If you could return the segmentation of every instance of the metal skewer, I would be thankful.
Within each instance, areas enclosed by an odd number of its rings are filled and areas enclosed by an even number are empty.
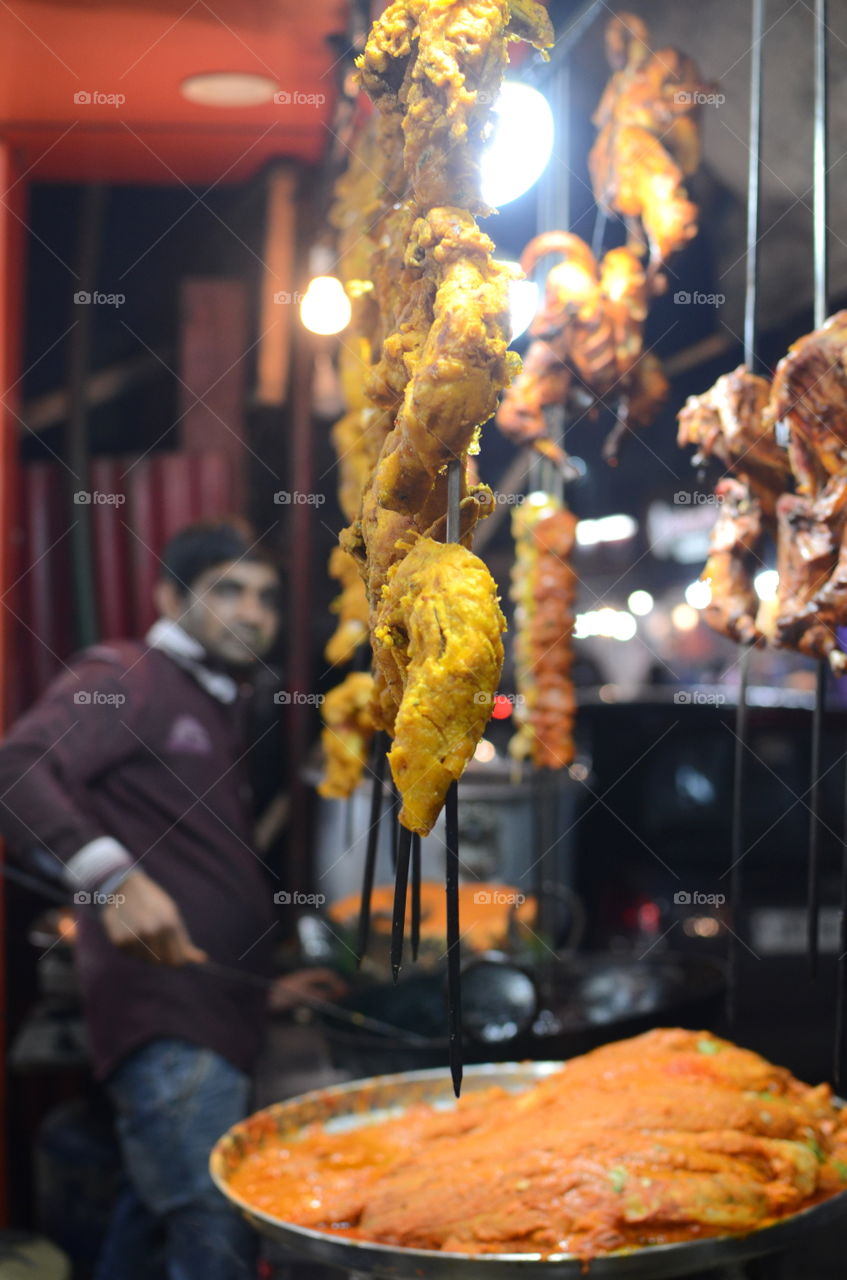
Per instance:
[[[379,731],[374,738],[373,750],[374,754],[373,779],[367,843],[357,933],[356,957],[358,967],[367,951],[370,928],[371,904],[378,847],[388,740],[388,735],[383,731]]]
[[[752,0],[747,202],[745,303],[744,318],[744,363],[752,373],[756,369],[759,238],[763,37],[765,28],[765,0]],[[743,808],[748,758],[748,709],[747,704],[752,648],[748,646],[741,653],[739,690],[736,711],[731,835],[730,906],[733,928],[728,939],[728,973],[726,1004],[727,1019],[732,1026],[737,1016],[740,958],[740,940],[738,936],[743,886],[741,862],[744,854],[744,835]]]
[[[445,806],[446,873],[445,880],[447,931],[447,982],[449,1063],[455,1096],[460,1096],[463,1071],[462,1040],[461,958],[459,916],[459,846],[458,823],[458,787],[455,780],[448,789]],[[459,542],[459,508],[461,473],[461,461],[455,460],[448,463],[446,542]]]
[[[410,857],[413,833],[401,825],[398,833],[395,873],[395,889],[393,907],[390,959],[394,984],[398,981],[402,960]]]
[[[814,328],[819,329],[825,322],[828,308],[827,289],[828,274],[827,209],[827,0],[814,0],[814,139],[813,162],[813,222]],[[810,809],[807,904],[808,950],[809,973],[812,978],[817,976],[819,950],[820,867],[820,810],[821,798],[820,777],[826,680],[826,660],[821,658],[818,667],[815,704],[812,726]]]
[[[413,832],[411,846],[412,903],[411,910],[411,945],[413,961],[417,961],[420,941],[421,906],[421,836]]]

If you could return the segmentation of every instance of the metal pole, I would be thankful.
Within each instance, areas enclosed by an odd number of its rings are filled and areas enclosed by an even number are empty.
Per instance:
[[[759,264],[758,237],[760,198],[762,80],[763,40],[765,25],[765,0],[751,0],[751,48],[748,155],[745,303],[744,314],[744,362],[751,371],[755,371],[757,336],[758,268]],[[747,695],[750,673],[751,649],[747,647],[741,656],[738,701],[736,711],[731,839],[730,906],[733,928],[728,940],[728,974],[726,1011],[730,1025],[736,1020],[739,982],[740,944],[737,934],[741,916],[742,878],[741,864],[744,851],[744,815],[748,737]]]

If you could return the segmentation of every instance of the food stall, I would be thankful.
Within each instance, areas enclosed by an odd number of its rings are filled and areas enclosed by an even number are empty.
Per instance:
[[[254,681],[264,707],[249,784],[272,799],[284,775],[283,815],[268,838],[277,968],[320,963],[343,977],[345,993],[331,1000],[303,994],[267,1040],[252,1115],[221,1132],[209,1164],[214,1184],[262,1238],[262,1276],[579,1276],[775,1280],[842,1277],[847,1235],[847,844],[843,755],[847,661],[847,257],[839,232],[846,17],[834,4],[708,0],[696,12],[658,0],[615,9],[597,0],[424,0],[180,5],[162,0],[96,5],[23,0],[5,10],[8,103],[0,134],[6,192],[0,217],[4,366],[0,671],[7,728],[80,648],[143,633],[152,621],[162,547],[187,522],[245,515],[283,574],[282,639]],[[41,1227],[88,1276],[117,1180],[103,1098],[92,1081],[73,964],[79,945],[73,902],[48,863],[6,856],[4,978],[9,1052],[0,1083],[12,1105],[0,1189],[7,1227]],[[270,988],[246,951],[236,966],[204,956],[208,980]],[[92,1220],[80,1244],[62,1207],[77,1182]],[[84,1133],[88,1176],[74,1180],[67,1152]]]

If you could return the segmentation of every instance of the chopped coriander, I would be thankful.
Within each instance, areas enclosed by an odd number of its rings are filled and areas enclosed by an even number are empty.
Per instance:
[[[713,1055],[720,1052],[721,1046],[716,1041],[703,1038],[697,1042],[697,1047],[698,1051],[704,1054]]]
[[[609,1178],[616,1193],[622,1193],[628,1177],[627,1170],[623,1167],[619,1166],[609,1170]]]

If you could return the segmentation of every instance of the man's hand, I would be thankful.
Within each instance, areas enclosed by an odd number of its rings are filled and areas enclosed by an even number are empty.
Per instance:
[[[108,938],[116,946],[146,960],[178,966],[188,963],[202,963],[208,959],[207,955],[192,943],[177,905],[167,892],[141,871],[134,871],[120,884],[119,893],[125,899],[120,905],[109,903],[101,909],[101,919]]]
[[[275,980],[269,994],[269,1008],[277,1012],[289,1010],[303,1003],[302,997],[331,1001],[336,1000],[345,994],[348,988],[346,983],[332,969],[318,967],[301,970]]]

